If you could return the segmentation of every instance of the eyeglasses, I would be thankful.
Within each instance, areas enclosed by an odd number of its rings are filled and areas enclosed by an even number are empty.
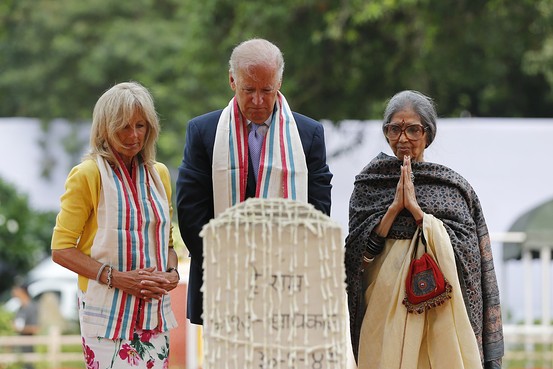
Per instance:
[[[423,136],[426,129],[425,127],[419,124],[412,124],[408,125],[403,129],[401,125],[393,123],[389,123],[384,126],[384,133],[386,137],[390,140],[396,140],[400,137],[403,132],[408,139],[414,141],[419,140]]]

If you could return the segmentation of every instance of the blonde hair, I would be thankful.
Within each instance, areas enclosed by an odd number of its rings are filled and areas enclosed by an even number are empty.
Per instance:
[[[114,143],[123,146],[117,135],[129,122],[135,113],[139,113],[145,120],[148,128],[143,147],[140,153],[146,165],[150,166],[154,164],[156,155],[156,144],[160,129],[158,117],[156,113],[152,96],[146,88],[139,83],[131,81],[117,84],[105,92],[98,100],[94,108],[90,138],[90,151],[84,159],[94,159],[100,156],[112,163],[117,163],[112,147]]]

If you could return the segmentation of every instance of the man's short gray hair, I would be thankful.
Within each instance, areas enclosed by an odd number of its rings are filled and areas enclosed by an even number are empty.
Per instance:
[[[238,72],[241,71],[251,74],[251,68],[257,66],[266,66],[275,68],[278,80],[281,83],[284,69],[284,59],[282,53],[278,47],[272,43],[264,39],[251,39],[241,43],[233,49],[229,62],[229,72],[236,80],[238,77]]]

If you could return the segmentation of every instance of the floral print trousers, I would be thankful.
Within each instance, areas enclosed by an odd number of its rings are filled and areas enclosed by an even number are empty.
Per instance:
[[[99,337],[82,337],[83,350],[86,367],[88,369],[117,369],[122,368],[145,369],[168,369],[169,365],[169,336],[168,332],[162,333],[156,330],[139,330],[135,330],[132,340],[122,339],[110,339]],[[81,306],[82,300],[82,294],[79,297],[79,306]],[[81,313],[79,317],[82,318]]]
[[[168,369],[169,349],[169,338],[167,334],[151,330],[139,330],[135,332],[132,340],[98,338],[83,337],[82,339],[86,368],[91,369],[132,368],[141,369]]]

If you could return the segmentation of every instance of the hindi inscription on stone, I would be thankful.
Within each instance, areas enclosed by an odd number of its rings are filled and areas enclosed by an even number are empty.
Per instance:
[[[250,199],[229,209],[205,226],[202,232],[204,242],[204,368],[209,369],[221,368],[296,369],[344,369],[346,365],[346,332],[345,277],[343,258],[343,242],[340,226],[308,204],[282,199]]]

